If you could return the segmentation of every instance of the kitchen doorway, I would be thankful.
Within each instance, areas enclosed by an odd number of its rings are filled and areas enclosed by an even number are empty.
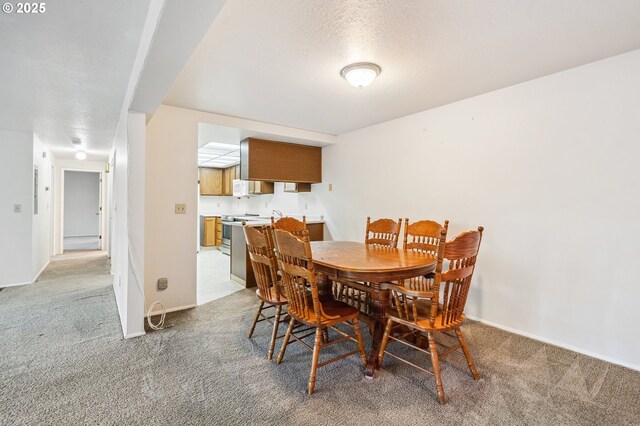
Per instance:
[[[63,252],[97,250],[102,250],[101,221],[102,207],[101,203],[102,193],[101,176],[101,172],[65,170],[63,177],[64,181],[63,200]]]

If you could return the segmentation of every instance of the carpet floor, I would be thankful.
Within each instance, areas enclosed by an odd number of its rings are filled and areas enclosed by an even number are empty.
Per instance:
[[[193,309],[166,317],[170,328],[133,339],[122,339],[106,257],[58,261],[51,264],[35,285],[7,288],[0,291],[0,425],[66,424],[245,425],[255,424],[318,425],[376,424],[385,425],[464,424],[468,425],[525,424],[563,425],[640,424],[640,373],[470,321],[464,329],[482,379],[476,382],[471,377],[462,356],[452,355],[441,364],[448,405],[438,405],[433,378],[388,357],[375,380],[364,380],[360,359],[354,356],[319,369],[314,396],[305,395],[311,354],[298,343],[290,346],[281,366],[265,359],[270,334],[267,326],[259,324],[253,339],[245,338],[257,302],[253,290],[244,290]],[[425,355],[416,355],[416,360],[427,366]],[[352,349],[348,343],[334,350]]]

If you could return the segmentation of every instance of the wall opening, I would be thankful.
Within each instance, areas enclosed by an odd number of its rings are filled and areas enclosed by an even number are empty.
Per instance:
[[[64,207],[63,230],[63,252],[90,250],[102,250],[101,221],[102,208],[101,203],[101,172],[75,171],[65,170],[64,175]]]

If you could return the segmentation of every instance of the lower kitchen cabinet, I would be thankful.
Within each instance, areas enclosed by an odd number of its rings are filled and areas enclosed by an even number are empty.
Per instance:
[[[200,224],[201,234],[201,247],[212,247],[221,245],[222,231],[222,226],[220,217],[210,216],[201,216]]]

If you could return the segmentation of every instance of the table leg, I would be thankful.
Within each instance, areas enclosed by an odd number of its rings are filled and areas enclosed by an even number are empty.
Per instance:
[[[379,367],[378,362],[378,357],[385,326],[385,313],[390,301],[389,290],[384,290],[380,288],[380,284],[371,282],[370,314],[373,324],[372,341],[371,350],[368,356],[365,372],[365,377],[372,378]]]
[[[325,273],[317,272],[316,274],[318,291],[320,300],[327,300],[332,299],[331,288],[331,281]]]

